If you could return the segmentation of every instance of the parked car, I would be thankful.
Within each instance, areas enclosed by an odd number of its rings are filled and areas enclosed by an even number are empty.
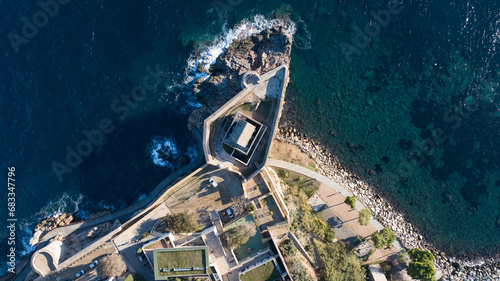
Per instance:
[[[212,186],[212,187],[216,188],[218,185],[212,177],[211,179],[210,177],[209,182]]]
[[[78,278],[85,274],[85,272],[86,271],[83,270],[79,271],[76,275],[77,279]]]
[[[229,207],[226,211],[227,215],[228,213],[229,218],[233,218],[234,216],[234,215]]]
[[[99,264],[98,260],[93,261],[90,265],[90,267],[91,269],[95,267]]]

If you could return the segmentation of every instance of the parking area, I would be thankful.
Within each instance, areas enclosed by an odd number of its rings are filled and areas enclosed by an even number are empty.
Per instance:
[[[225,169],[219,169],[213,170],[213,168],[201,172],[194,176],[168,198],[165,203],[173,213],[187,211],[196,213],[200,224],[204,227],[211,225],[209,213],[214,210],[224,210],[232,206],[237,199],[243,196],[243,190],[240,177],[236,174]],[[218,187],[214,187],[209,183],[209,179],[213,179]]]
[[[107,255],[116,252],[115,248],[110,241],[104,244],[104,245],[87,256],[86,256],[69,267],[65,269],[54,274],[48,276],[41,280],[95,280],[99,277],[97,273],[96,269],[99,265],[91,269],[90,265],[93,261],[98,260]],[[85,274],[77,279],[76,274],[82,270],[84,270]]]

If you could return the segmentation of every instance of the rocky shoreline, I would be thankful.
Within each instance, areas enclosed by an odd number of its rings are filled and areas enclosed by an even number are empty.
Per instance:
[[[204,120],[222,106],[239,92],[242,88],[241,77],[246,73],[252,71],[260,75],[282,65],[290,63],[290,57],[293,39],[283,26],[276,26],[237,41],[232,42],[230,46],[226,52],[217,58],[216,63],[210,66],[200,63],[197,68],[198,73],[205,72],[211,76],[206,80],[200,79],[194,83],[191,89],[197,100],[203,106],[196,109],[189,115],[188,129],[198,128],[198,130],[203,131],[203,124]]]
[[[443,280],[500,280],[500,258],[489,258],[461,259],[449,256],[439,250],[433,245],[427,242],[415,227],[405,219],[404,215],[390,204],[390,202],[381,196],[373,185],[367,183],[341,166],[336,156],[323,146],[319,142],[300,132],[299,126],[293,121],[288,120],[285,116],[280,123],[279,129],[275,139],[295,145],[315,160],[318,171],[325,176],[338,182],[351,193],[367,207],[372,211],[374,217],[385,226],[390,228],[395,233],[402,244],[406,249],[417,248],[431,251],[435,256],[435,267],[443,272]]]

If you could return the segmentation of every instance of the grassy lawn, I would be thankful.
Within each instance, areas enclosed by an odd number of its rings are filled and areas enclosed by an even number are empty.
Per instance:
[[[241,245],[234,250],[236,256],[239,261],[251,256],[256,253],[268,247],[262,242],[262,237],[258,228],[252,215],[247,215],[249,216],[244,217],[230,225],[224,229],[227,230],[243,224],[250,223],[255,227],[256,231],[255,235],[251,236],[245,244]]]
[[[188,268],[205,266],[206,263],[205,258],[205,250],[186,250],[184,251],[160,252],[157,253],[157,261],[159,273],[158,272],[159,276],[186,275],[200,274],[204,274],[204,270],[197,270],[173,272],[173,268],[181,268],[188,267]],[[160,271],[164,268],[167,268],[171,270],[168,272],[164,272]]]
[[[240,276],[241,281],[272,281],[277,279],[281,277],[281,276],[273,262],[274,261],[271,261],[267,263],[249,271]]]

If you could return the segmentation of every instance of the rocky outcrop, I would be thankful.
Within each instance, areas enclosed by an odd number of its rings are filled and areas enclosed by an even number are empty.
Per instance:
[[[406,249],[416,248],[414,247],[431,251],[436,256],[435,263],[436,269],[441,270],[443,274],[443,280],[500,280],[500,259],[496,258],[481,258],[466,260],[448,256],[443,252],[439,251],[435,246],[427,242],[417,229],[405,219],[403,213],[398,210],[387,200],[378,193],[376,187],[362,180],[357,176],[350,173],[347,169],[343,168],[335,155],[317,141],[302,133],[296,127],[296,121],[289,114],[288,118],[282,119],[278,133],[275,138],[278,140],[290,143],[300,147],[302,151],[310,156],[315,160],[318,172],[329,178],[334,180],[340,184],[350,192],[360,201],[372,211],[374,217],[385,226],[391,228]]]
[[[62,261],[72,256],[80,251],[100,238],[108,234],[115,229],[120,226],[120,220],[114,220],[116,221],[112,224],[108,222],[98,225],[88,230],[75,234],[71,234],[61,239],[66,249]]]
[[[199,72],[207,71],[211,76],[206,80],[201,79],[193,84],[192,90],[198,100],[203,106],[194,110],[190,116],[188,125],[189,129],[197,127],[201,131],[204,120],[234,96],[241,90],[241,78],[243,74],[249,71],[254,71],[259,74],[265,73],[283,64],[289,64],[292,44],[292,37],[287,33],[283,27],[274,27],[276,28],[267,29],[262,32],[232,43],[226,52],[218,58],[216,62],[206,70],[204,65],[197,68]]]
[[[52,217],[41,222],[35,227],[34,231],[34,235],[30,240],[30,245],[36,245],[39,241],[39,240],[43,235],[44,234],[58,227],[64,226],[70,224],[73,220],[74,219],[72,215],[64,213],[57,217]]]

